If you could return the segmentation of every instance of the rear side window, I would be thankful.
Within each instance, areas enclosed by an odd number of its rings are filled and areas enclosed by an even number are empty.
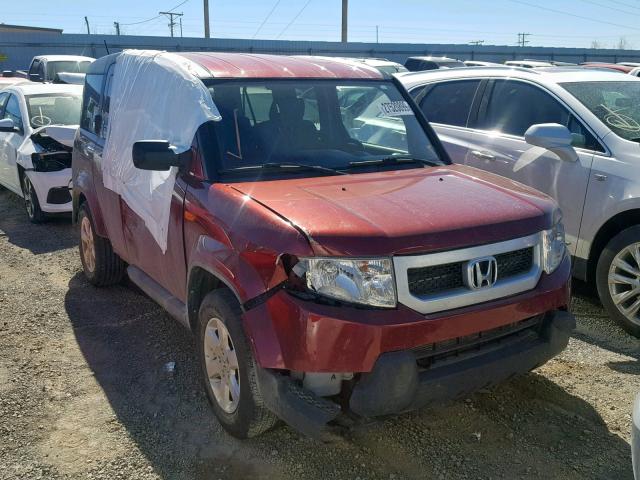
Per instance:
[[[102,86],[104,75],[87,75],[85,82],[82,110],[82,114],[80,124],[81,128],[95,134],[99,134],[101,132],[96,131],[96,116],[100,115],[100,99]]]
[[[431,122],[463,127],[467,125],[469,114],[477,91],[480,84],[480,80],[467,80],[442,83],[432,87],[421,101],[420,106],[429,121]]]
[[[102,104],[102,123],[99,135],[101,138],[106,139],[108,131],[109,126],[110,112],[110,105],[112,85],[113,78],[114,72],[114,63],[109,68],[107,72],[105,85],[104,92],[104,98]]]

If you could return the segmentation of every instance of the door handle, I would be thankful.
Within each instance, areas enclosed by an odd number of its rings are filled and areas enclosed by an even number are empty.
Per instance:
[[[479,159],[486,160],[495,160],[495,156],[488,152],[476,150],[470,151],[473,156]]]

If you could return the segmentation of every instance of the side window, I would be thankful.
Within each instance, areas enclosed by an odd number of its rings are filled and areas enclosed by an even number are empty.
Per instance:
[[[104,75],[87,75],[86,77],[84,90],[82,111],[80,124],[80,128],[89,131],[89,132],[99,134],[96,130],[96,116],[100,114],[100,96]]]
[[[106,75],[106,79],[103,98],[102,105],[102,123],[100,132],[98,132],[101,138],[106,139],[107,137],[109,124],[110,112],[110,105],[112,84],[114,72],[114,63],[109,68]]]
[[[605,152],[605,150],[597,139],[585,128],[581,122],[576,119],[572,114],[567,125],[573,137],[572,145],[577,148],[582,148],[599,152]]]
[[[435,86],[428,92],[420,103],[420,107],[430,122],[463,127],[467,125],[469,114],[477,91],[480,84],[480,80],[467,80],[442,83]]]
[[[599,142],[567,109],[548,93],[537,87],[523,82],[499,80],[495,82],[488,104],[484,120],[480,123],[479,128],[486,130],[494,130],[513,135],[522,136],[530,126],[543,123],[556,123],[566,126],[573,135],[573,146],[596,151],[604,151]]]
[[[11,94],[6,105],[3,118],[8,118],[13,120],[15,126],[21,130],[23,130],[23,121],[21,113],[17,96],[15,94]]]
[[[480,129],[496,131],[517,136],[523,136],[527,129],[533,125],[545,123],[556,123],[567,126],[571,115],[559,102],[546,92],[535,86],[524,82],[504,80],[497,80],[494,84],[484,118],[479,125]]]

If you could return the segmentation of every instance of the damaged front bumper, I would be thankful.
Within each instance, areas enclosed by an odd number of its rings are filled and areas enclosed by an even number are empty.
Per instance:
[[[259,387],[266,406],[289,425],[304,434],[322,440],[333,439],[336,422],[344,412],[367,418],[403,413],[430,405],[452,400],[477,390],[499,383],[517,375],[526,373],[544,364],[564,349],[575,326],[575,319],[570,312],[557,310],[516,324],[498,332],[489,332],[483,340],[470,339],[466,345],[448,349],[444,346],[430,345],[423,348],[381,354],[371,372],[362,374],[354,380],[343,410],[335,401],[320,397],[305,389],[294,379],[271,370],[259,369]]]
[[[69,189],[69,184],[71,180],[71,168],[67,168],[57,171],[45,172],[29,171],[27,173],[36,193],[42,211],[49,213],[66,213],[72,211],[71,193]]]
[[[374,417],[405,412],[433,403],[449,400],[529,371],[541,365],[563,350],[575,325],[574,316],[567,311],[570,299],[570,262],[567,258],[552,275],[543,275],[535,289],[515,296],[438,314],[421,315],[400,305],[394,310],[365,310],[305,302],[280,289],[262,303],[244,312],[243,323],[260,369],[260,387],[266,406],[294,428],[316,438],[331,434],[332,425],[357,417]],[[304,387],[297,372],[352,372],[354,379],[342,381],[343,388],[338,395],[323,397]]]

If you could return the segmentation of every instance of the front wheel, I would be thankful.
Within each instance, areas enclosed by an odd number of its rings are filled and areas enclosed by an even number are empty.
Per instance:
[[[610,316],[620,324],[627,332],[636,337],[640,337],[640,226],[634,226],[623,231],[611,239],[602,252],[598,261],[596,272],[596,278],[598,293],[602,303]]]
[[[240,307],[235,297],[228,290],[215,290],[206,295],[199,309],[197,337],[199,359],[206,391],[214,412],[224,429],[232,435],[243,439],[258,435],[272,428],[277,423],[277,417],[264,407],[262,397],[257,384],[256,364],[243,330]]]
[[[25,173],[22,180],[22,187],[26,212],[31,223],[37,224],[45,221],[46,217],[43,211],[41,210],[36,192],[27,174]]]

